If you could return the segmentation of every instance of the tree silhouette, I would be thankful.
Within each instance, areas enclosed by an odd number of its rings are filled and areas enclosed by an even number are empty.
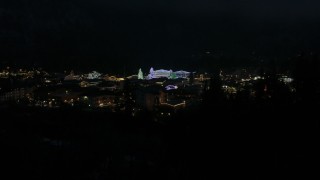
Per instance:
[[[194,82],[194,75],[192,71],[189,76],[189,83],[191,86]]]
[[[133,100],[134,99],[133,95],[134,97],[134,87],[132,83],[131,83],[129,79],[126,79],[124,82],[123,90],[124,96],[124,105],[126,114],[132,114],[133,109],[135,104]]]
[[[209,86],[206,90],[205,88],[204,97],[204,103],[206,106],[215,105],[223,102],[225,95],[222,89],[222,83],[221,78],[219,72],[220,71],[215,71],[215,72],[211,78],[210,77]]]
[[[319,74],[319,58],[318,54],[310,53],[308,54],[302,53],[298,56],[296,66],[294,73],[294,84],[296,89],[297,101],[300,103],[312,104],[317,102],[319,99],[319,79],[320,81]]]

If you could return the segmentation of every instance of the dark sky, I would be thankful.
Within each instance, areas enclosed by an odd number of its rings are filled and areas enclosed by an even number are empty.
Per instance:
[[[141,66],[146,69],[150,66],[157,68],[186,68],[191,67],[198,62],[206,51],[210,51],[215,56],[225,58],[225,64],[234,65],[248,64],[248,59],[285,59],[296,54],[300,51],[318,50],[319,46],[320,33],[320,1],[314,0],[160,0],[48,0],[1,0],[0,5],[0,60],[2,64],[13,62],[20,64],[40,64],[48,67],[60,69],[92,69],[97,68],[107,72],[111,70],[118,71],[125,67],[129,70],[135,69]]]

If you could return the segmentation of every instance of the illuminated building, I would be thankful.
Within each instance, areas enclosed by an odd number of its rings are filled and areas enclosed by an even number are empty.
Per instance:
[[[91,80],[89,81],[81,81],[79,84],[80,87],[90,87],[99,85],[101,82],[102,81],[96,80]]]
[[[172,72],[172,70],[166,70],[162,69],[158,70],[154,70],[151,66],[150,71],[150,72],[148,76],[148,79],[161,78],[169,78]]]
[[[161,116],[164,117],[162,116],[167,116],[167,117],[171,115],[171,113],[174,113],[178,111],[176,110],[183,109],[186,107],[186,102],[181,100],[172,100],[174,101],[169,101],[162,103],[159,104],[158,108]]]
[[[69,75],[67,75],[64,79],[65,81],[80,80],[80,76],[79,75],[75,75],[73,71],[71,71]]]
[[[115,76],[108,76],[106,75],[103,79],[106,81],[124,81],[124,78],[119,78]]]
[[[285,76],[283,76],[278,79],[286,84],[292,83],[293,81],[293,79],[289,77]]]
[[[168,90],[173,90],[178,89],[178,86],[173,85],[169,85],[165,87],[167,91]]]
[[[172,70],[166,70],[162,69],[158,70],[154,70],[151,66],[150,71],[148,77],[148,79],[161,78],[175,79],[178,78],[188,78],[190,74],[190,72],[180,70],[180,71],[173,72]]]
[[[101,74],[95,71],[91,72],[93,73],[89,73],[87,78],[90,79],[96,79],[100,78]]]
[[[34,92],[35,88],[18,88],[13,90],[9,92],[7,92],[5,93],[0,96],[0,102],[10,101],[14,101],[19,100],[25,98],[30,98],[34,96]]]
[[[181,71],[176,71],[175,74],[177,78],[188,78],[190,76],[190,72],[179,70]]]

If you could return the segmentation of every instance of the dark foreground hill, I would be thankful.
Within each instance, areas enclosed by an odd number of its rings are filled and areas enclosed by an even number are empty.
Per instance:
[[[316,170],[319,166],[319,121],[314,116],[319,112],[297,105],[283,105],[279,106],[249,104],[245,105],[230,104],[205,107],[199,110],[178,113],[173,118],[159,122],[154,122],[152,114],[146,114],[134,118],[121,114],[65,109],[50,110],[22,108],[1,108],[0,132],[1,162],[4,172],[0,174],[7,179],[25,178],[46,180],[61,179],[161,179],[232,179],[236,178],[255,179],[287,179],[298,178],[309,179],[313,177],[319,177]]]

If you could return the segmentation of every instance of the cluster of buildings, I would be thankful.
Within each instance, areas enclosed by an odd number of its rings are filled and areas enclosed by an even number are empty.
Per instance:
[[[74,71],[66,75],[55,73],[50,74],[40,70],[24,71],[20,70],[17,72],[6,70],[1,73],[0,80],[2,82],[0,86],[0,103],[5,104],[9,102],[31,106],[51,108],[57,108],[69,106],[90,109],[100,108],[114,112],[119,111],[128,111],[128,105],[135,115],[139,111],[147,110],[148,111],[153,111],[166,106],[174,110],[187,107],[191,97],[197,96],[201,94],[202,86],[198,83],[191,86],[188,80],[190,73],[185,71],[159,70],[154,70],[151,67],[149,75],[144,75],[140,69],[137,75],[133,75],[128,77],[122,77],[112,76],[95,71],[85,74],[75,74]]]
[[[19,69],[15,71],[11,71],[10,67],[8,67],[0,71],[0,78],[3,79],[9,78],[11,77],[15,77],[20,78],[26,80],[24,79],[32,78],[36,75],[41,73],[40,70],[36,69],[38,70],[33,70]],[[45,71],[41,71],[43,72],[47,74]]]
[[[210,79],[212,75],[205,73],[200,74],[181,70],[179,71],[166,70],[162,69],[156,70],[150,68],[149,73],[144,75],[140,68],[137,74],[127,77],[122,77],[112,76],[95,71],[85,74],[75,74],[72,70],[70,74],[65,75],[57,73],[49,73],[39,70],[27,71],[19,70],[13,73],[5,69],[0,75],[0,103],[13,102],[30,106],[51,108],[72,107],[76,107],[88,109],[101,109],[114,112],[128,112],[135,116],[141,111],[154,111],[160,117],[167,117],[182,109],[195,107],[201,103],[203,91],[207,90],[212,82]],[[255,82],[264,78],[257,75],[250,74],[245,71],[239,71],[242,73],[220,73],[221,82],[222,88],[227,95],[235,94],[243,89],[248,88],[252,90],[252,94],[254,94],[252,87]],[[291,83],[293,79],[285,75],[282,75],[278,78],[285,83]]]

